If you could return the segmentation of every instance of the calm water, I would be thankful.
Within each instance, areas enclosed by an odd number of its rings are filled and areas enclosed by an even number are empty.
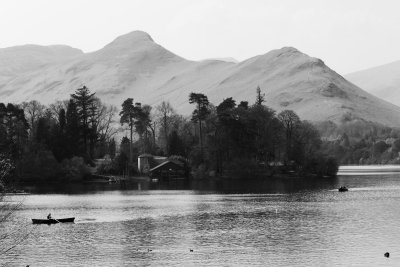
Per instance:
[[[120,189],[118,185],[94,187],[48,189],[46,195],[41,192],[24,197],[23,207],[14,215],[12,223],[0,226],[0,230],[23,227],[19,233],[31,232],[29,238],[0,260],[4,266],[102,266],[400,266],[400,175],[385,176],[343,176],[333,180],[324,179],[304,181],[298,180],[282,180],[267,184],[232,183],[180,185],[156,185],[144,184],[131,186],[142,190]],[[32,225],[30,219],[44,217],[50,212],[56,217],[76,217],[76,224]],[[346,184],[351,190],[345,193],[339,193],[334,189]],[[387,250],[392,254],[389,259],[382,257]],[[172,188],[176,190],[149,190]],[[180,190],[188,187],[196,190]]]

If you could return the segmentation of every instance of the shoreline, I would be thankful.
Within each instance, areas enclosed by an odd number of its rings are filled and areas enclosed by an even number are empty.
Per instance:
[[[337,175],[379,175],[396,174],[400,174],[400,165],[394,165],[390,164],[392,165],[345,165],[339,166],[339,169]]]

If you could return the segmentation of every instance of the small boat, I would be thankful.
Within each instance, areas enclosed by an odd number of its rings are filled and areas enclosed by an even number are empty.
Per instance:
[[[344,186],[342,186],[337,190],[340,192],[344,192],[348,191],[348,188]]]
[[[66,223],[73,223],[75,219],[75,217],[73,217],[71,218],[53,219],[32,219],[33,224],[49,224]]]

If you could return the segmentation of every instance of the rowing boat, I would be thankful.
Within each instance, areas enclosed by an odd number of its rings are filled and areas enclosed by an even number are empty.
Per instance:
[[[33,224],[48,224],[65,223],[70,223],[74,222],[75,217],[71,217],[73,218],[54,219],[32,219]]]

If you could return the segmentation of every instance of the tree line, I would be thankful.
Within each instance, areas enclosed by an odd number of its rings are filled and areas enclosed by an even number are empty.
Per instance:
[[[324,137],[322,150],[335,157],[340,164],[347,165],[359,165],[382,164],[400,164],[400,129],[388,127],[377,123],[368,122],[361,119],[353,118],[346,114],[338,124],[330,121],[320,123],[315,125]]]
[[[109,153],[115,153],[115,142],[112,138],[116,133],[112,126],[116,108],[102,103],[87,87],[84,86],[76,90],[69,100],[56,102],[48,106],[43,105],[37,101],[24,102],[19,105],[9,104],[7,105],[0,103],[0,151],[3,156],[11,160],[15,168],[13,176],[19,178],[31,179],[36,181],[54,179],[81,179],[88,171],[87,165],[94,158]]]
[[[105,104],[84,85],[75,91],[68,100],[56,102],[46,106],[34,100],[17,105],[0,103],[0,147],[1,155],[11,161],[14,167],[12,173],[14,177],[32,181],[80,180],[89,173],[95,159],[108,157],[108,164],[101,166],[100,171],[105,173],[134,175],[137,171],[137,156],[144,153],[168,156],[178,156],[187,160],[194,174],[205,177],[211,175],[227,176],[236,174],[251,175],[256,173],[272,175],[279,168],[286,170],[291,169],[299,173],[310,173],[318,175],[329,175],[334,173],[337,167],[334,160],[325,155],[321,149],[322,143],[318,130],[310,123],[301,120],[294,111],[286,110],[278,113],[264,105],[265,97],[258,86],[255,100],[253,104],[244,101],[238,102],[229,96],[216,106],[210,103],[207,96],[201,93],[191,93],[188,97],[188,102],[194,105],[191,117],[178,115],[171,104],[165,101],[153,108],[128,97],[119,108]],[[121,140],[115,139],[123,135]]]

